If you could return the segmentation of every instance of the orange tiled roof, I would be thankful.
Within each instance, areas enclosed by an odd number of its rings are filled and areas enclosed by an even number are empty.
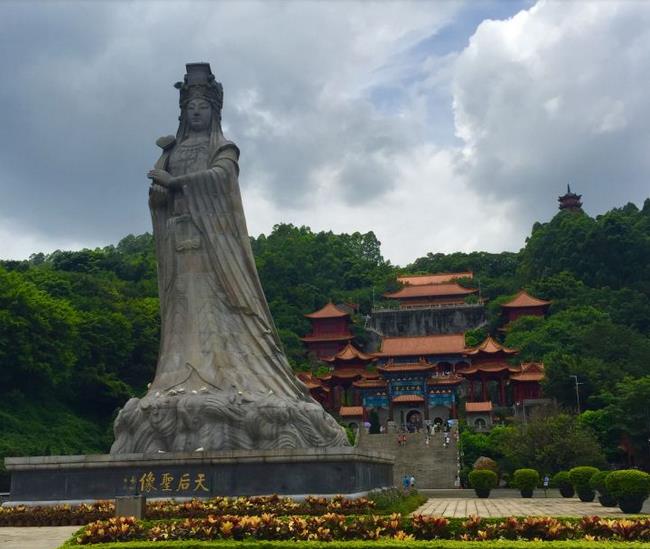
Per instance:
[[[508,348],[503,346],[495,340],[489,335],[480,345],[467,351],[466,355],[489,354],[503,353],[506,354],[515,354],[519,352],[517,350]]]
[[[484,402],[467,402],[465,405],[465,411],[468,413],[482,413],[491,412],[493,407],[491,401],[486,401]]]
[[[358,417],[363,416],[363,406],[341,406],[339,410],[339,415],[343,417]]]
[[[549,306],[552,302],[539,299],[534,297],[529,294],[524,290],[521,290],[514,298],[507,302],[502,304],[501,307],[507,308],[530,307],[544,307]]]
[[[407,395],[400,395],[393,398],[392,401],[394,403],[420,403],[424,402],[424,398],[420,395],[414,395],[411,394]]]
[[[354,360],[371,361],[374,357],[368,354],[362,352],[358,350],[355,346],[350,343],[348,343],[344,348],[335,355],[331,357],[322,359],[325,361],[332,362],[338,360],[347,361]]]
[[[338,368],[331,371],[328,377],[335,377],[341,379],[352,379],[356,377],[362,378],[364,373],[360,369],[350,368]]]
[[[521,372],[510,377],[511,381],[525,382],[527,381],[534,382],[538,382],[542,380],[545,376],[544,367],[543,363],[526,363],[521,365]]]
[[[311,374],[306,372],[301,372],[296,375],[307,387],[307,388],[311,390],[316,389],[321,389],[325,391],[329,391],[329,388],[323,386],[320,380]]]
[[[349,313],[339,308],[331,302],[330,302],[317,311],[304,315],[305,317],[314,319],[323,318],[338,318],[342,317],[349,316]]]
[[[460,278],[473,278],[473,273],[468,271],[469,272],[447,273],[437,273],[425,275],[402,275],[397,277],[398,282],[414,286],[420,285],[441,284],[448,283]]]
[[[447,334],[443,335],[418,336],[408,337],[383,337],[380,349],[374,356],[386,357],[395,356],[415,356],[434,355],[461,354],[466,352],[464,334]]]
[[[387,298],[392,299],[396,299],[424,297],[464,296],[475,293],[479,290],[465,288],[454,282],[450,283],[419,285],[407,285],[395,292],[382,294]]]
[[[475,374],[476,372],[494,373],[504,371],[508,371],[511,373],[519,373],[520,369],[512,366],[505,362],[495,362],[491,363],[483,363],[472,365],[467,368],[457,371],[464,376]]]
[[[373,379],[366,378],[353,382],[353,386],[360,388],[384,388],[387,386],[387,382],[385,380],[377,378],[371,378]]]

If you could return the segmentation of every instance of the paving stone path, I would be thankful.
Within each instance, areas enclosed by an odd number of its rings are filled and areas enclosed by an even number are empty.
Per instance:
[[[470,515],[477,515],[483,517],[533,516],[604,516],[621,517],[625,516],[618,507],[612,508],[603,507],[596,501],[589,503],[581,502],[577,499],[553,498],[490,498],[486,499],[472,498],[431,498],[413,514],[431,515],[449,517],[466,517]]]
[[[66,526],[62,527],[0,527],[0,549],[56,549],[62,545],[70,536],[80,528],[79,526]]]

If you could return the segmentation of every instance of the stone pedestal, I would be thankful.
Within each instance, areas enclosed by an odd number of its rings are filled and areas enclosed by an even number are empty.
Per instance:
[[[145,518],[146,512],[146,498],[142,495],[137,495],[133,496],[119,496],[115,498],[115,517],[134,517],[137,519],[141,519]]]
[[[98,500],[125,496],[142,495],[148,498],[182,498],[224,496],[242,496],[275,494],[299,496],[312,494],[316,495],[357,494],[393,485],[393,456],[349,447],[340,448],[148,454],[25,457],[5,459],[5,466],[11,474],[11,491],[8,503]]]

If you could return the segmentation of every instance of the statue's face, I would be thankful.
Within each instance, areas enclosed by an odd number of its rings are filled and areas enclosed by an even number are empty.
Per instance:
[[[190,127],[194,131],[203,131],[208,129],[211,118],[211,106],[208,101],[201,99],[192,99],[187,105],[187,117]]]

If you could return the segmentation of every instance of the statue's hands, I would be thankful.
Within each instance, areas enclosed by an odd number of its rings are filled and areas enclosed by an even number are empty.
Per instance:
[[[151,205],[156,206],[163,206],[166,204],[168,196],[168,190],[164,187],[160,185],[155,182],[153,182],[150,187],[149,194],[149,198]]]
[[[173,179],[172,175],[166,171],[161,169],[153,169],[148,172],[147,177],[153,180],[157,184],[163,187],[167,188],[171,187]]]

